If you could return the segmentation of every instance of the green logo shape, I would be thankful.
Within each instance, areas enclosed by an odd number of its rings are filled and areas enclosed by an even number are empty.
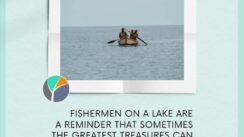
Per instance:
[[[43,90],[44,94],[48,100],[49,100],[53,102],[58,102],[62,101],[68,96],[69,92],[69,86],[68,82],[64,77],[60,76],[51,76],[53,77],[49,77],[45,82],[43,86]]]
[[[54,90],[56,85],[61,78],[60,76],[53,76],[49,78],[48,77],[47,83],[50,90],[53,91]]]

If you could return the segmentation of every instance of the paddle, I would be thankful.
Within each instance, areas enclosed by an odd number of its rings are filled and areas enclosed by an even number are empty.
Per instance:
[[[137,36],[137,38],[147,46],[148,44],[143,40]],[[125,29],[129,32],[131,32],[130,29]]]
[[[110,44],[115,42],[119,40],[117,38],[116,40],[112,40],[106,43]]]
[[[145,41],[138,37],[137,38],[147,46],[148,45]]]

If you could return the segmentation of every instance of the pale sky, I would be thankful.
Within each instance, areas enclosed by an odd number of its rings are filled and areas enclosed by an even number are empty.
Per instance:
[[[61,26],[126,26],[147,25],[184,25],[184,0],[61,0]]]

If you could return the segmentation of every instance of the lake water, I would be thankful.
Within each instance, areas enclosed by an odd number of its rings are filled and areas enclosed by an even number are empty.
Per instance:
[[[128,27],[138,29],[139,33],[139,37],[148,43],[146,47],[142,42],[136,47],[120,47],[117,42],[109,45],[107,42],[118,38],[118,34],[122,28],[118,27],[61,27],[61,75],[71,80],[184,80],[184,26],[144,26],[142,27]]]

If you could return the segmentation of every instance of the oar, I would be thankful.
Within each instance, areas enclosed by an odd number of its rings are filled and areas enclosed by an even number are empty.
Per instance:
[[[145,41],[138,37],[137,38],[146,45],[148,45]]]
[[[110,44],[115,42],[119,40],[117,38],[116,40],[112,40],[106,43]]]
[[[137,38],[146,45],[148,45],[145,41],[138,37]],[[129,32],[131,32],[130,29],[125,29]]]

